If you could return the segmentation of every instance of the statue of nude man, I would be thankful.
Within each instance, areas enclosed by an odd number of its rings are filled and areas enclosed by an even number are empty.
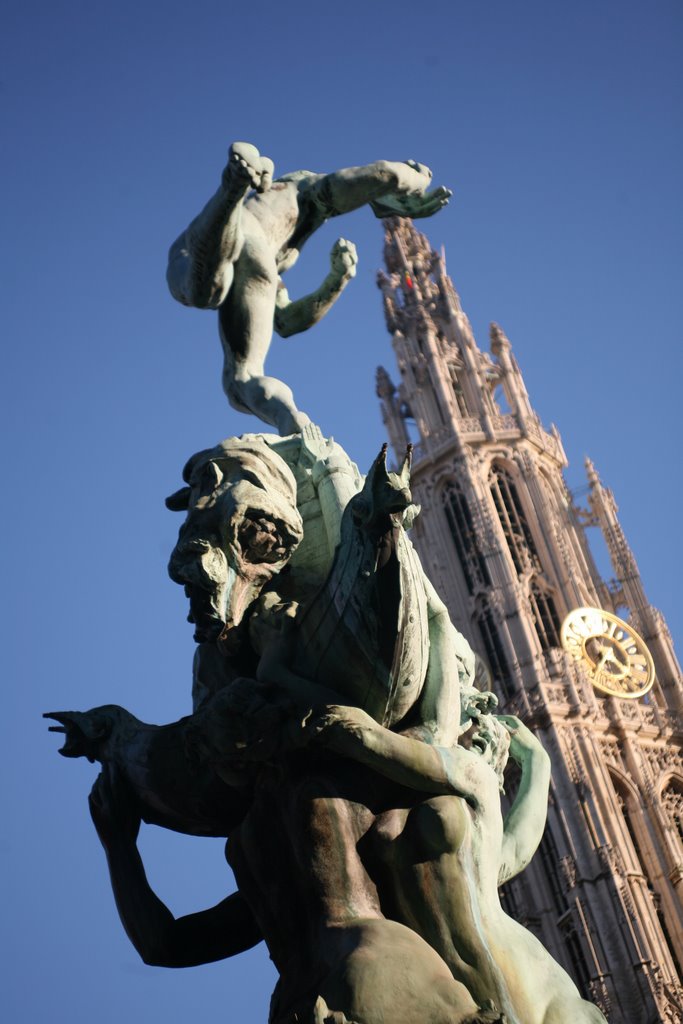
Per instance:
[[[296,301],[290,301],[280,275],[294,264],[304,243],[326,220],[369,204],[376,216],[427,217],[446,205],[451,192],[443,187],[427,193],[432,171],[415,161],[399,162],[381,161],[328,174],[298,171],[273,180],[273,163],[249,143],[233,143],[218,191],[170,248],[167,278],[171,294],[184,305],[218,310],[220,336],[224,353],[223,386],[230,403],[238,410],[252,413],[285,435],[300,432],[311,420],[296,407],[290,387],[277,379],[265,376],[264,364],[274,329],[282,338],[307,330],[327,313],[355,273],[357,258],[354,244],[339,238],[331,252],[331,270],[318,290]]]

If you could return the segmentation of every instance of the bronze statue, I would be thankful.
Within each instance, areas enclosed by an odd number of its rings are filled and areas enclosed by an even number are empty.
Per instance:
[[[343,238],[334,246],[331,271],[316,293],[291,303],[279,276],[294,263],[304,242],[325,220],[369,203],[376,215],[431,216],[448,201],[448,189],[426,192],[432,173],[414,161],[377,163],[324,175],[301,171],[273,181],[273,164],[249,144],[235,143],[217,193],[170,250],[168,278],[172,294],[183,303],[217,310],[225,357],[224,384],[230,403],[276,426],[282,435],[254,434],[230,438],[191,457],[184,468],[184,485],[167,499],[169,509],[187,513],[169,562],[170,577],[186,589],[197,647],[193,672],[193,714],[164,726],[145,724],[117,705],[47,715],[66,736],[61,754],[102,763],[90,796],[90,812],[107,856],[113,893],[126,932],[146,963],[181,967],[232,957],[264,939],[279,973],[269,1024],[605,1024],[532,935],[502,912],[497,885],[523,869],[539,844],[545,821],[549,773],[548,757],[519,719],[495,715],[496,697],[474,687],[475,659],[468,643],[454,628],[406,533],[418,513],[410,491],[410,448],[399,470],[387,469],[385,445],[364,480],[345,452],[298,411],[288,386],[263,374],[272,329],[285,336],[310,327],[329,310],[355,272],[355,248]],[[223,836],[238,888],[213,908],[175,919],[149,886],[136,841],[141,820],[193,835]],[[508,755],[520,766],[522,781],[504,822],[499,794]]]
[[[265,376],[264,364],[274,330],[284,338],[309,329],[329,311],[356,272],[357,255],[353,244],[342,238],[332,247],[330,271],[318,291],[291,302],[280,276],[294,265],[305,242],[325,221],[369,204],[377,217],[391,216],[430,217],[446,204],[451,192],[441,187],[428,194],[432,171],[415,161],[399,162],[384,161],[327,174],[297,171],[273,180],[273,163],[248,142],[233,143],[218,191],[170,248],[167,277],[172,296],[185,305],[218,310],[219,331],[224,354],[223,387],[231,405],[277,427],[282,436],[300,431],[311,420],[296,407],[290,387],[279,380]]]

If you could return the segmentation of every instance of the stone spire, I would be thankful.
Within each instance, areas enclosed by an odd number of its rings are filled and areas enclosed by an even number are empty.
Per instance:
[[[410,440],[407,428],[405,415],[401,408],[401,401],[396,388],[390,376],[384,367],[378,366],[376,373],[376,393],[379,398],[383,422],[387,429],[392,449],[395,453],[405,449]]]
[[[508,337],[497,323],[490,324],[490,351],[480,351],[444,260],[408,220],[385,220],[385,270],[377,278],[400,375],[396,387],[385,370],[378,371],[378,394],[397,462],[403,458],[406,436],[416,443],[410,489],[422,510],[411,533],[428,575],[448,607],[451,619],[479,656],[478,684],[496,690],[502,712],[519,716],[539,737],[552,758],[551,809],[540,851],[521,877],[505,885],[506,909],[534,924],[557,958],[573,974],[585,997],[598,1001],[612,1024],[630,1024],[635,1019],[677,1022],[683,993],[679,948],[683,948],[683,761],[681,757],[683,684],[663,615],[648,604],[636,561],[619,522],[615,500],[588,461],[588,509],[578,508],[564,481],[565,456],[557,429],[545,430],[534,411]],[[641,699],[622,699],[597,692],[589,661],[574,659],[562,646],[562,628],[587,606],[627,620],[646,642],[657,672],[653,687]],[[588,527],[599,527],[605,538],[617,580],[605,583],[591,553]]]
[[[683,679],[681,668],[674,651],[671,635],[662,613],[650,604],[646,596],[639,569],[618,517],[618,507],[611,490],[604,486],[591,459],[587,457],[584,462],[589,486],[588,502],[590,511],[588,524],[599,527],[605,541],[613,571],[616,577],[613,589],[615,601],[627,607],[629,618],[648,644],[654,658],[658,685],[666,695],[667,701],[674,707],[682,707],[681,686]]]
[[[401,379],[393,406],[382,395],[382,412],[389,431],[400,439],[394,453],[400,458],[404,436],[393,419],[396,411],[408,421],[407,429],[416,445],[416,460],[431,454],[446,442],[461,445],[473,437],[493,440],[514,435],[532,437],[549,451],[554,450],[561,465],[566,462],[557,433],[545,434],[532,407],[509,340],[499,324],[491,324],[491,352],[480,351],[455,287],[446,271],[444,252],[437,253],[409,219],[390,218],[385,220],[385,270],[378,273],[378,285],[382,292],[386,322],[392,338]]]
[[[584,462],[589,486],[588,502],[591,512],[591,521],[600,528],[605,540],[616,579],[622,586],[625,603],[633,610],[647,608],[648,604],[635,558],[627,542],[617,514],[618,508],[612,492],[603,485],[591,459],[587,457]]]

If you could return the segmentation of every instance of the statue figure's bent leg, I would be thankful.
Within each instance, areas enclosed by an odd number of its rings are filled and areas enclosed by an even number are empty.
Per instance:
[[[241,411],[251,412],[267,423],[274,425],[282,436],[301,431],[311,420],[297,409],[290,387],[277,379],[264,375],[264,362],[272,340],[274,314],[279,277],[274,257],[259,223],[245,209],[243,213],[245,235],[240,257],[235,266],[232,288],[219,312],[219,329],[224,352],[223,388],[232,406]]]
[[[252,187],[265,188],[272,172],[272,161],[260,156],[255,147],[245,143],[236,143],[231,147],[227,166],[223,172],[221,185],[200,213],[172,245],[169,254],[167,281],[172,295],[182,304],[199,308],[217,309],[225,300],[233,281],[233,268],[241,253],[245,239],[242,226],[243,202]]]

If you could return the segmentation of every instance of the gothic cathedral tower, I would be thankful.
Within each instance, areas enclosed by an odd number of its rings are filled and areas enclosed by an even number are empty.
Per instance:
[[[588,460],[588,508],[576,506],[563,478],[566,459],[557,430],[545,431],[532,407],[508,338],[498,325],[491,325],[490,354],[479,349],[443,260],[408,220],[386,220],[385,253],[387,272],[378,276],[400,375],[398,388],[381,367],[376,382],[384,420],[397,460],[414,441],[413,492],[422,509],[412,534],[426,570],[449,608],[453,622],[481,656],[482,679],[497,692],[503,711],[517,715],[538,733],[553,765],[548,823],[540,849],[526,872],[505,887],[507,910],[535,932],[588,998],[599,1004],[612,1024],[683,1022],[683,680],[663,615],[648,604],[635,560],[618,521],[616,502]],[[586,540],[590,526],[603,532],[616,579],[602,580]]]

